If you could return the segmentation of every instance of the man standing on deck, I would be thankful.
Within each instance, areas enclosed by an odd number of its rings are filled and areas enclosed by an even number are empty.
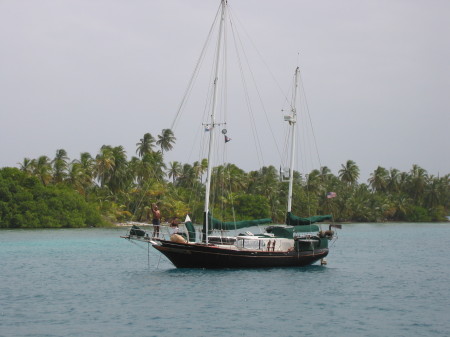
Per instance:
[[[152,211],[153,217],[152,222],[154,230],[153,231],[152,238],[159,238],[160,224],[161,215],[160,211],[155,203],[153,203],[152,206]]]

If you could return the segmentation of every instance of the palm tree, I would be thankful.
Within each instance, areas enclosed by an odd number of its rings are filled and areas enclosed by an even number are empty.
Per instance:
[[[399,191],[399,170],[395,169],[396,168],[391,168],[389,171],[389,173],[387,179],[387,190],[391,193],[395,193]]]
[[[34,168],[33,170],[33,174],[39,178],[44,185],[48,185],[48,184],[51,180],[52,175],[51,174],[51,166],[50,159],[46,156],[41,156],[36,160],[32,160],[32,164]]]
[[[307,175],[306,180],[306,185],[307,189],[311,192],[319,195],[323,194],[323,187],[324,183],[323,178],[319,170],[315,169],[314,169]]]
[[[22,163],[18,163],[19,167],[20,165],[20,170],[27,173],[31,174],[33,170],[33,162],[32,160],[28,158],[24,158]]]
[[[168,175],[170,179],[171,177],[174,185],[176,181],[179,176],[180,176],[181,172],[181,165],[178,161],[174,161],[169,163],[169,166]]]
[[[91,155],[91,154],[87,152],[84,152],[80,154],[80,158],[78,161],[83,169],[85,170],[87,174],[93,176],[93,172],[94,166],[95,165],[94,160]]]
[[[388,176],[388,171],[384,168],[380,166],[378,166],[376,170],[372,173],[371,174],[371,178],[368,179],[369,184],[372,188],[374,191],[381,192],[385,192],[387,188]]]
[[[408,186],[410,179],[410,177],[408,173],[406,172],[401,172],[398,176],[398,191],[404,193],[408,193]]]
[[[404,220],[406,219],[406,215],[411,204],[410,199],[406,196],[402,194],[400,194],[393,198],[392,202],[395,210],[394,216],[394,220]]]
[[[332,174],[331,175],[331,170],[326,166],[322,166],[320,169],[320,176],[322,180],[323,183],[326,183],[329,179]]]
[[[201,162],[195,161],[193,164],[193,168],[197,177],[200,181],[202,184],[203,182],[203,176],[207,169],[208,164],[208,160],[203,158]]]
[[[151,154],[151,162],[153,169],[153,175],[155,179],[159,181],[163,181],[165,174],[166,166],[164,162],[162,152],[160,151],[156,151]]]
[[[351,195],[348,201],[346,212],[348,215],[349,219],[360,221],[375,221],[376,217],[375,208],[370,206],[371,194],[366,184],[362,184],[357,186],[354,191]]]
[[[112,176],[115,165],[113,151],[111,146],[103,145],[100,150],[100,153],[96,156],[94,173],[95,171],[95,177],[99,180],[101,188],[102,187],[106,186]]]
[[[426,170],[415,164],[414,164],[410,172],[410,176],[409,187],[410,193],[413,197],[416,202],[421,200],[423,196],[425,189],[427,178],[427,174]]]
[[[171,129],[163,129],[161,135],[158,135],[158,141],[155,143],[161,147],[161,152],[163,155],[164,151],[168,151],[172,149],[176,139]]]
[[[200,181],[202,184],[203,182],[203,176],[207,169],[208,165],[208,160],[204,158],[204,159],[201,160],[201,162],[195,161],[193,164],[193,168],[197,177]]]
[[[214,168],[211,180],[214,186],[216,196],[225,196],[231,192],[236,193],[246,190],[247,175],[244,171],[233,164],[227,164],[224,166],[219,166]]]
[[[226,167],[227,177],[228,181],[228,185],[231,191],[237,193],[246,190],[247,186],[247,181],[248,181],[246,172],[235,165],[233,164],[227,164]]]
[[[135,145],[137,146],[136,152],[141,158],[146,154],[154,152],[153,151],[155,141],[154,137],[149,133],[145,133],[143,138],[139,140],[141,141]]]
[[[434,208],[441,204],[440,195],[440,189],[441,180],[438,178],[431,176],[427,185],[426,185],[424,201],[425,202],[425,206],[429,208],[430,209]]]
[[[134,182],[139,184],[141,183],[141,179],[143,175],[142,172],[142,160],[137,157],[133,156],[128,163],[128,171]]]
[[[86,190],[92,187],[95,174],[95,161],[92,157],[88,152],[84,152],[80,154],[80,159],[74,159],[68,168],[68,179],[75,187],[81,194],[86,195]]]
[[[60,183],[64,180],[67,175],[68,162],[69,158],[68,159],[67,152],[63,149],[57,149],[55,157],[53,161],[52,160],[53,168],[53,181],[56,183]]]
[[[181,187],[191,188],[195,185],[197,181],[197,177],[193,168],[190,164],[184,164],[182,167],[180,175],[178,179],[178,185],[183,186]]]
[[[201,176],[200,178],[202,183],[203,180],[202,179],[204,173],[206,173],[208,165],[208,159],[205,158],[201,160]]]
[[[89,152],[84,152],[80,154],[80,156],[79,163],[82,169],[84,185],[91,185],[94,177],[95,160],[92,157]]]
[[[142,184],[149,179],[154,179],[162,181],[165,174],[164,170],[166,167],[163,161],[162,155],[161,151],[155,151],[157,152],[148,153],[143,156],[140,162],[136,162],[137,175],[139,183]]]
[[[75,160],[68,165],[68,172],[66,180],[67,184],[68,183],[76,190],[81,194],[85,195],[85,191],[83,183],[83,170],[80,163]]]
[[[442,204],[447,210],[450,209],[450,174],[448,174],[438,179],[440,180],[439,189],[442,202]]]
[[[267,197],[269,201],[271,208],[271,213],[272,217],[277,218],[285,214],[284,209],[279,206],[284,205],[284,199],[280,205],[280,201],[281,185],[279,181],[279,175],[277,170],[274,166],[262,167],[256,174],[251,174],[252,180],[253,180],[249,189],[254,191],[253,193],[259,194]]]
[[[124,150],[123,146],[119,146],[112,148],[112,155],[114,159],[114,166],[108,183],[108,187],[110,188],[113,193],[117,193],[119,191],[124,189],[128,184],[131,180],[131,176],[128,170],[128,163],[125,150]]]
[[[359,177],[359,168],[354,161],[350,160],[348,160],[345,165],[341,164],[341,170],[339,170],[339,176],[342,182],[343,182],[349,185],[352,185],[356,183]]]

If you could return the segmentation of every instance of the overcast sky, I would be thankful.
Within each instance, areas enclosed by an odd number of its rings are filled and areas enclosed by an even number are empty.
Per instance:
[[[42,154],[53,158],[57,149],[65,149],[72,160],[89,151],[94,157],[103,144],[124,146],[130,159],[135,154],[136,144],[146,131],[156,135],[171,125],[219,3],[214,0],[0,0],[0,166],[17,166],[25,157],[36,158]],[[450,173],[450,1],[446,0],[309,0],[229,0],[230,6],[241,21],[279,83],[289,82],[295,66],[299,64],[317,139],[321,162],[337,174],[341,164],[352,158],[362,170],[360,182],[364,182],[378,165],[408,172],[415,163],[434,175]],[[238,136],[233,138],[231,150],[239,154],[231,158],[246,171],[259,168],[243,148],[247,142]],[[185,161],[186,145],[180,141],[166,159]],[[187,125],[183,130],[177,128],[176,135],[187,132],[198,125]],[[272,103],[282,109],[278,93]]]

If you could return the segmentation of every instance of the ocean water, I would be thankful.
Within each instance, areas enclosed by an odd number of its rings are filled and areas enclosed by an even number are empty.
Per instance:
[[[124,229],[0,230],[0,336],[221,336],[450,336],[450,224],[397,224],[360,224],[346,225],[339,232],[339,238],[331,248],[327,266],[315,265],[303,268],[241,270],[176,270],[167,259],[145,244],[133,244],[118,237],[126,233]]]

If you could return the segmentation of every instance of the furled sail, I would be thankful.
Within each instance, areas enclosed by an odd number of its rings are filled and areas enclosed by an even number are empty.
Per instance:
[[[273,234],[277,237],[292,239],[294,238],[294,233],[317,232],[319,231],[319,227],[316,225],[305,225],[299,226],[273,225],[275,226],[270,226],[266,228],[266,232],[269,233]]]
[[[286,223],[287,225],[296,226],[303,226],[313,224],[317,222],[321,222],[327,220],[332,220],[332,215],[321,215],[304,218],[293,215],[291,212],[288,212],[286,218]]]

